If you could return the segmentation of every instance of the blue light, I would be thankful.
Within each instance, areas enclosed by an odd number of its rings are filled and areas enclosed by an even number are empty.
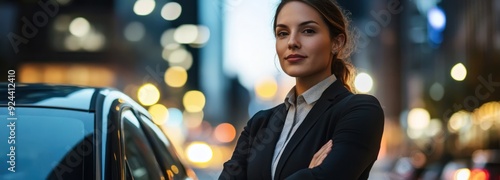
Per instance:
[[[433,7],[428,11],[428,15],[427,13],[429,23],[432,28],[438,31],[442,31],[445,28],[446,24],[446,18],[445,14],[441,8],[437,7]]]
[[[183,115],[181,111],[179,109],[173,108],[168,108],[168,119],[166,123],[167,126],[174,127],[180,127],[182,124],[183,119]]]
[[[431,29],[430,29],[428,33],[429,38],[432,42],[433,43],[437,45],[442,43],[443,39],[443,37],[441,33],[441,32]]]

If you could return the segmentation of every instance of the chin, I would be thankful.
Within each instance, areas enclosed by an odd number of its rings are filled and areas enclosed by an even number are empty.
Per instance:
[[[305,75],[306,75],[306,73],[302,71],[298,70],[288,70],[283,72],[287,73],[286,74],[292,77],[301,77]]]

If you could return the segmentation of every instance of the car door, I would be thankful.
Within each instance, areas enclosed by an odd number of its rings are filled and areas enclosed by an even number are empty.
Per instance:
[[[150,142],[153,147],[153,150],[156,154],[156,156],[159,161],[161,167],[166,170],[168,179],[180,180],[191,179],[197,179],[193,171],[184,166],[184,165],[177,154],[172,143],[169,140],[157,125],[152,122],[147,116],[141,115],[141,117],[143,125],[143,129]]]
[[[128,174],[132,176],[134,180],[166,179],[165,178],[154,154],[153,149],[141,127],[141,124],[134,114],[130,109],[125,109],[127,110],[123,110],[121,114],[123,126],[123,142],[125,153],[125,165],[129,167],[126,168]]]

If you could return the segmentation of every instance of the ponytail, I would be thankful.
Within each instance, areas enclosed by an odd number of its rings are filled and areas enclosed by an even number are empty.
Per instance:
[[[334,55],[332,64],[331,68],[332,74],[334,74],[338,80],[340,80],[345,87],[350,91],[354,93],[355,91],[354,87],[353,86],[353,79],[352,79],[355,69],[353,65],[349,62],[342,59],[338,59],[336,54]]]

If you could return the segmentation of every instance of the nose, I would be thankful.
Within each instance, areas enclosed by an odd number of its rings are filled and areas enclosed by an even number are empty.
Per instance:
[[[300,49],[301,45],[299,40],[297,36],[296,38],[296,35],[292,34],[290,34],[288,42],[288,49],[292,49],[290,50],[296,49]]]

